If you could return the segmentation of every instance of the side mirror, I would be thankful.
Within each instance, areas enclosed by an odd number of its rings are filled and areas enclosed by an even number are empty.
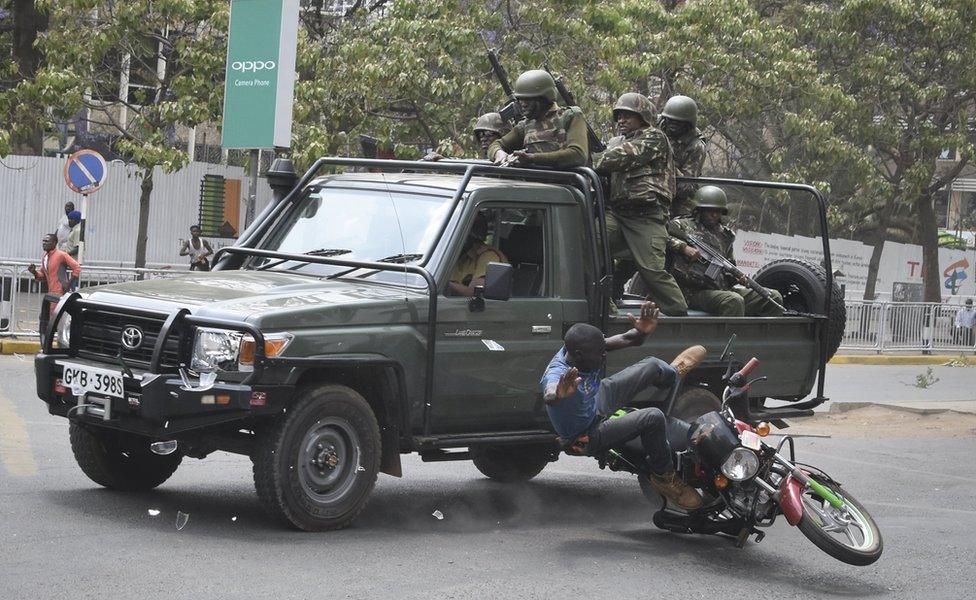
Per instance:
[[[484,289],[484,299],[508,301],[512,293],[514,273],[513,267],[509,264],[505,263],[492,262],[487,265]]]

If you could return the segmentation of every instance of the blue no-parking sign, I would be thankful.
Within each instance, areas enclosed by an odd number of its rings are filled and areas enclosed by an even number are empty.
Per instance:
[[[73,153],[68,159],[64,169],[64,178],[69,188],[75,192],[87,195],[96,192],[103,184],[107,175],[106,161],[99,153],[93,150],[85,149]]]

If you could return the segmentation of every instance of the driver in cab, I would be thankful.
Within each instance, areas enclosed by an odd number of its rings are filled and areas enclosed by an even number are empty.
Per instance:
[[[502,252],[484,242],[488,232],[488,220],[484,213],[478,212],[471,230],[464,243],[461,255],[451,274],[448,286],[448,295],[472,297],[476,286],[484,285],[488,264],[492,262],[509,264]]]

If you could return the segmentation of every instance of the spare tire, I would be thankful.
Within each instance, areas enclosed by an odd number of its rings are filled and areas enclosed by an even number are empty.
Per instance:
[[[826,270],[822,267],[799,259],[781,259],[763,266],[754,276],[755,281],[764,287],[777,290],[782,294],[784,307],[798,312],[824,314],[827,281]],[[833,281],[830,308],[830,318],[826,328],[827,342],[827,361],[834,355],[843,338],[846,322],[846,310],[843,294],[837,283]]]

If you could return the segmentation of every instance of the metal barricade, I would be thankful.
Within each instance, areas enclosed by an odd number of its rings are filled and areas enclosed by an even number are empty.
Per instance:
[[[885,319],[885,325],[882,331],[882,350],[915,350],[922,351],[931,349],[932,321],[934,309],[937,305],[926,303],[891,303],[885,305],[886,314]]]
[[[967,308],[959,304],[904,302],[897,303],[891,302],[846,301],[847,322],[843,339],[840,348],[846,350],[872,350],[878,353],[890,351],[918,351],[922,352],[943,351],[957,352],[976,351],[976,331],[971,327],[956,327],[957,315]]]
[[[29,261],[0,261],[0,336],[38,337],[40,309],[42,301],[47,290],[46,284],[36,279],[28,270]],[[122,267],[108,267],[83,265],[79,283],[80,288],[147,279],[172,278],[187,273],[187,268],[138,269]]]
[[[886,313],[884,304],[865,301],[846,302],[846,325],[841,343],[841,347],[848,349],[881,351],[883,342],[884,320]]]
[[[967,308],[959,305],[941,304],[934,308],[932,323],[932,348],[938,350],[946,350],[962,352],[976,350],[974,343],[974,332],[972,327],[956,327],[956,317]]]

